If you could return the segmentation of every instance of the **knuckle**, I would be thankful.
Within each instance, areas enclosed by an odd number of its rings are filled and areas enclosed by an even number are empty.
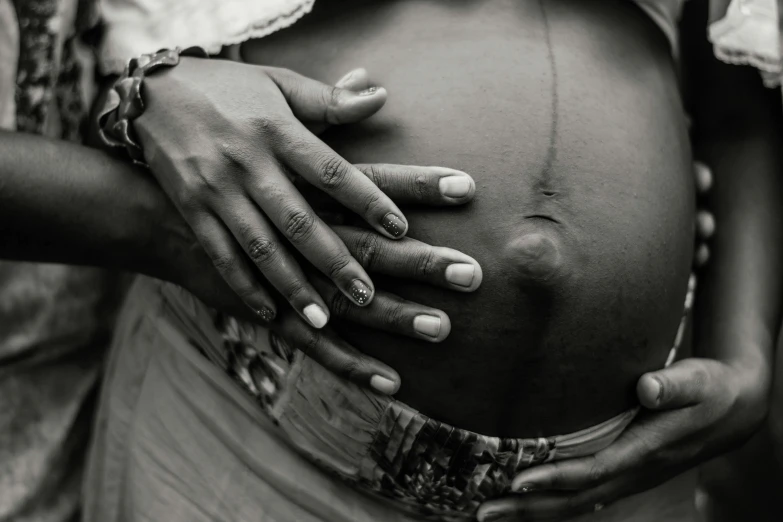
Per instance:
[[[350,256],[340,255],[327,263],[326,273],[329,278],[333,280],[338,278],[343,271],[351,264],[351,260]]]
[[[201,174],[206,181],[209,189],[213,192],[220,191],[225,185],[225,183],[220,183],[221,178],[225,178],[225,173],[233,174],[234,179],[242,180],[248,173],[252,172],[255,164],[256,150],[252,147],[244,140],[225,139],[217,142],[216,147],[221,159],[219,163],[220,168],[214,168],[207,174]]]
[[[201,175],[194,175],[184,178],[182,182],[176,191],[175,198],[182,209],[193,210],[201,206],[204,199],[215,191],[215,182],[209,176]]]
[[[329,304],[330,309],[333,314],[338,317],[346,317],[348,314],[352,306],[352,304],[344,295],[339,292],[335,292],[331,298]]]
[[[372,213],[378,207],[381,200],[381,196],[378,190],[372,190],[366,197],[363,207],[363,214],[368,215]]]
[[[597,460],[594,460],[589,470],[587,477],[588,482],[592,485],[596,485],[602,483],[607,476],[607,472],[606,468],[602,463]]]
[[[435,253],[428,249],[423,249],[417,259],[415,269],[418,276],[425,278],[432,276],[437,269],[437,261]]]
[[[379,239],[378,235],[372,232],[363,232],[357,240],[354,255],[358,262],[367,269],[372,269],[376,262],[378,256],[379,246]]]
[[[295,209],[290,211],[284,216],[283,223],[283,230],[287,238],[293,242],[299,242],[307,238],[313,232],[315,224],[315,216],[310,212],[303,209]]]
[[[383,323],[389,326],[397,328],[401,328],[405,326],[405,310],[404,306],[401,302],[393,301],[385,304],[382,317],[383,317]]]
[[[299,347],[305,356],[313,358],[316,358],[322,341],[321,334],[317,332],[314,332],[308,329],[306,334],[300,339]]]
[[[382,191],[386,192],[389,184],[389,176],[385,169],[376,164],[369,164],[363,166],[362,170],[367,177]]]
[[[285,297],[288,302],[292,302],[298,299],[305,291],[305,287],[299,282],[295,281],[286,289],[285,293]]]
[[[345,182],[348,177],[348,168],[345,162],[341,159],[337,157],[330,157],[322,161],[319,169],[319,180],[322,186],[329,190],[335,190],[340,188]]]
[[[354,382],[360,379],[362,375],[362,370],[364,366],[361,356],[354,356],[343,363],[340,373],[349,380]]]
[[[248,254],[253,261],[257,264],[263,264],[268,262],[273,257],[276,252],[278,247],[276,242],[264,237],[257,237],[248,242],[247,249]]]
[[[247,301],[255,297],[257,292],[256,288],[251,285],[247,284],[246,285],[242,285],[234,289],[236,294],[243,300]]]
[[[339,106],[340,100],[341,89],[337,87],[333,86],[329,86],[322,91],[323,101],[323,106],[325,107],[325,111],[333,110]],[[323,116],[326,117],[327,113]]]
[[[268,137],[276,136],[284,125],[284,121],[282,117],[278,115],[267,113],[252,116],[249,123],[250,128],[254,129],[256,136],[270,138]]]
[[[429,195],[430,189],[430,180],[426,176],[421,174],[413,175],[410,179],[409,188],[412,196],[418,199],[423,199]]]
[[[705,388],[709,380],[710,376],[708,371],[704,367],[698,366],[694,368],[692,373],[691,380],[693,384],[694,389],[700,390]]]
[[[233,256],[221,254],[217,254],[212,256],[212,260],[215,267],[221,274],[229,274],[235,271],[237,267],[237,263]]]

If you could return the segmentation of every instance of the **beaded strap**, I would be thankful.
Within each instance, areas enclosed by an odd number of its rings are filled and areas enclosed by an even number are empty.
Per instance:
[[[207,53],[202,47],[190,47],[183,50],[179,48],[171,50],[163,49],[153,54],[145,54],[130,60],[123,73],[109,92],[103,107],[98,116],[99,132],[102,139],[109,147],[125,147],[134,163],[147,167],[142,150],[131,123],[143,113],[145,107],[141,94],[141,86],[146,76],[162,68],[177,66],[181,56],[209,57]]]

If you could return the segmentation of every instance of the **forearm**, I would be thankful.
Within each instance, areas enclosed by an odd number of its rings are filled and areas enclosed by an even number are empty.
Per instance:
[[[165,196],[150,177],[126,162],[115,160],[99,151],[76,145],[19,133],[0,132],[0,225],[0,258],[31,261],[92,265],[148,273],[157,272],[157,239],[171,211]]]
[[[779,150],[769,142],[774,139],[781,143],[781,135],[765,136],[756,134],[737,139],[710,139],[697,144],[697,153],[712,169],[716,179],[714,193],[710,202],[719,228],[712,243],[712,257],[702,276],[696,307],[700,338],[697,345],[711,352],[699,354],[754,368],[770,368],[772,363],[771,352],[779,323],[782,258],[781,254],[780,187],[778,180],[782,171]]]
[[[695,122],[694,137],[695,155],[713,169],[715,184],[709,203],[717,221],[717,232],[711,245],[712,257],[701,278],[701,285],[697,297],[697,345],[703,351],[699,355],[720,359],[754,372],[759,390],[768,391],[774,342],[780,319],[783,252],[783,227],[781,222],[783,159],[781,153],[783,121],[778,93],[764,88],[755,69],[721,64],[714,58],[707,42],[697,43],[687,66],[692,83],[691,112]],[[703,30],[695,34],[703,39]]]

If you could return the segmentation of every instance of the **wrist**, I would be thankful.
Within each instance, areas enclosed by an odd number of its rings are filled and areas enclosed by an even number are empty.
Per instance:
[[[134,162],[146,166],[146,162],[143,145],[136,133],[134,122],[145,113],[146,105],[143,95],[144,87],[150,76],[161,70],[170,69],[179,65],[181,56],[198,56],[204,58],[209,57],[204,49],[197,47],[190,47],[186,49],[164,49],[152,54],[145,54],[130,60],[125,70],[109,92],[97,117],[100,135],[105,144],[114,147],[124,147]]]
[[[728,362],[734,373],[738,390],[737,399],[737,406],[743,411],[749,425],[757,426],[767,414],[772,383],[772,374],[771,367],[752,360],[746,357]]]
[[[172,265],[172,250],[183,242],[183,238],[190,230],[159,186],[149,177],[137,172],[131,180],[132,185],[125,188],[127,196],[123,219],[117,220],[119,226],[116,235],[117,251],[119,255],[117,262],[119,268],[125,270],[171,281],[177,272]]]
[[[144,261],[141,272],[156,278],[178,284],[182,284],[187,277],[183,270],[189,265],[183,262],[200,249],[200,245],[191,228],[165,194],[159,190],[160,201],[156,203],[153,211],[150,215],[153,219],[147,226],[150,231],[146,239]]]

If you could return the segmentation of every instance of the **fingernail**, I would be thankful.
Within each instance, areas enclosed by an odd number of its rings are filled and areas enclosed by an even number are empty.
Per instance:
[[[694,167],[696,171],[697,186],[700,192],[706,192],[711,189],[713,181],[711,172],[709,168],[704,164],[699,162],[695,162]]]
[[[360,305],[364,305],[368,302],[372,295],[370,288],[363,282],[357,279],[353,281],[350,291],[351,296],[356,303]]]
[[[705,244],[701,244],[698,248],[695,257],[696,265],[701,266],[705,265],[708,261],[710,257],[709,247]]]
[[[638,395],[643,406],[649,408],[656,408],[660,405],[663,387],[661,381],[655,376],[646,374],[639,380],[638,389]]]
[[[387,395],[391,395],[395,393],[398,387],[396,382],[380,375],[375,374],[371,378],[370,383],[371,387],[380,393]]]
[[[440,332],[441,326],[441,321],[440,317],[428,315],[419,315],[414,318],[413,324],[414,330],[418,333],[433,338],[437,338]]]
[[[663,397],[663,390],[664,390],[662,382],[656,377],[653,378],[657,386],[656,400],[655,398],[655,400],[657,405],[660,405],[661,402]]]
[[[467,196],[470,192],[471,188],[471,180],[465,176],[450,176],[439,179],[439,188],[440,192],[444,197],[459,198]]]
[[[328,317],[326,313],[323,308],[314,303],[306,306],[303,310],[304,315],[305,315],[313,327],[320,329],[322,328],[328,323]]]
[[[714,234],[716,226],[714,217],[711,213],[704,211],[698,212],[697,221],[698,227],[700,235],[706,238],[710,237]]]
[[[378,88],[374,86],[372,86],[368,88],[357,93],[361,96],[366,96],[375,94],[378,90]]]
[[[522,483],[518,485],[512,485],[512,491],[522,494],[529,493],[535,490],[536,488],[535,484],[529,483]]]
[[[488,522],[499,521],[503,519],[506,514],[502,511],[488,511],[479,515],[478,518],[479,522]]]
[[[381,223],[384,229],[391,235],[396,238],[401,236],[405,233],[406,229],[406,225],[399,217],[392,213],[389,213],[384,216]]]
[[[469,287],[472,285],[475,273],[475,267],[471,264],[458,263],[456,264],[452,264],[447,267],[445,273],[446,280],[452,284],[464,287]]]
[[[271,322],[274,318],[275,314],[272,310],[266,307],[262,307],[259,309],[254,311],[263,321],[267,322]]]

